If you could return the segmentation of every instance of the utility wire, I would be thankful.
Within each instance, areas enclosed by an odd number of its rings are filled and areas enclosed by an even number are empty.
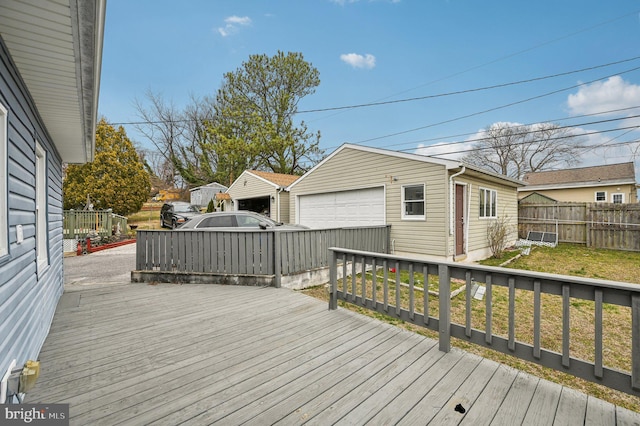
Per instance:
[[[484,114],[535,100],[580,87],[621,74],[626,74],[640,69],[640,67],[635,67],[630,69],[620,72],[595,79],[575,85],[559,89],[539,95],[502,105],[481,111],[430,124],[407,130],[367,139],[355,142],[352,144],[362,144],[364,143],[396,136],[434,127],[441,125]]]
[[[635,57],[610,63],[566,72],[523,80],[470,89],[431,95],[387,101],[375,102],[343,106],[304,110],[297,112],[298,114],[320,112],[360,108],[409,102],[436,98],[477,92],[512,86],[544,80],[573,74],[588,71],[628,62],[640,59],[640,55]]]
[[[640,105],[629,107],[616,109],[587,114],[578,115],[569,117],[556,118],[520,125],[524,127],[531,127],[537,124],[572,120],[580,118],[590,117],[600,115],[604,115],[627,111],[640,108]],[[424,142],[441,141],[448,139],[475,135],[479,133],[478,131],[473,132],[451,135],[437,137],[390,144],[385,145],[385,148],[422,143]],[[608,120],[578,123],[570,126],[561,126],[561,128],[572,128],[596,124],[608,121],[620,121],[637,116],[627,116]],[[454,143],[465,143],[475,140],[464,140],[460,141],[455,141],[440,144],[436,146],[442,146]],[[325,148],[328,150],[332,150],[339,147],[339,145]],[[423,148],[427,148],[430,146],[426,146]],[[476,141],[480,139],[475,139]]]

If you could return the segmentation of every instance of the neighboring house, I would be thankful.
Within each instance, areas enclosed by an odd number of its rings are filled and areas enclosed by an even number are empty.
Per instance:
[[[190,202],[192,205],[196,205],[200,207],[207,207],[209,202],[212,200],[216,201],[216,194],[226,192],[228,188],[225,186],[216,182],[190,189]]]
[[[518,189],[518,197],[521,199],[535,192],[560,202],[599,202],[622,203],[638,203],[634,164],[633,162],[616,164],[538,172],[525,174],[524,181],[527,185]]]
[[[288,186],[297,180],[299,176],[253,170],[245,170],[232,185],[228,188],[227,192],[230,198],[227,202],[225,210],[248,210],[264,214],[279,222],[290,223],[289,208],[289,194],[287,190]]]
[[[344,144],[290,186],[290,217],[293,222],[315,228],[372,225],[391,225],[391,245],[394,253],[461,260],[481,259],[490,255],[487,240],[487,227],[497,219],[506,217],[510,224],[509,241],[517,240],[517,188],[524,183],[455,161],[356,145]]]
[[[19,368],[29,359],[36,359],[48,333],[58,301],[63,291],[63,217],[62,196],[63,162],[82,163],[93,160],[105,13],[105,1],[49,0],[29,1],[1,0],[0,5],[0,378],[15,363]]]

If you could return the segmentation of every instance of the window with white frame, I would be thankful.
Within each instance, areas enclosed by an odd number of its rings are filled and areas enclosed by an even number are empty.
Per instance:
[[[402,185],[402,219],[413,220],[423,220],[426,218],[425,211],[425,184],[420,184],[416,185]]]
[[[35,172],[36,182],[36,245],[38,268],[48,265],[48,249],[47,226],[47,205],[46,201],[47,197],[46,153],[40,144],[36,142],[36,168]]]
[[[615,203],[624,203],[624,194],[622,193],[613,193],[612,196],[612,202]]]
[[[8,254],[8,214],[7,195],[8,191],[7,187],[8,175],[8,153],[7,109],[0,103],[0,257],[4,256]]]
[[[480,188],[479,207],[479,218],[497,218],[497,191],[495,190]]]
[[[599,191],[595,192],[595,201],[598,202],[606,202],[607,198],[607,194],[606,191]]]

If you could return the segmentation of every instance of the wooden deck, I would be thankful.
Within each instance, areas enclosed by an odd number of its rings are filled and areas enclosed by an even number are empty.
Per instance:
[[[640,424],[640,415],[454,348],[448,355],[438,351],[437,342],[344,309],[330,312],[324,302],[284,289],[211,285],[139,284],[111,283],[69,286],[60,303],[49,336],[40,355],[42,374],[25,402],[70,403],[71,425],[211,424],[369,424],[376,425],[461,424],[472,425],[557,424]],[[466,409],[465,415],[455,410],[457,403]]]

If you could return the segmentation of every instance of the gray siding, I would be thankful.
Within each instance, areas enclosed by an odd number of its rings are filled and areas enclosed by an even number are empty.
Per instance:
[[[4,43],[0,38],[0,101],[8,110],[8,159],[1,159],[0,178],[7,179],[8,185],[9,255],[0,258],[0,373],[4,373],[12,360],[16,359],[19,366],[29,359],[36,359],[49,329],[58,300],[63,290],[62,252],[62,165],[61,160],[46,131],[35,107],[11,60]],[[47,207],[48,265],[37,270],[35,211],[35,143],[36,139],[46,152],[47,166]],[[16,225],[23,225],[24,241],[19,245],[16,240]]]

